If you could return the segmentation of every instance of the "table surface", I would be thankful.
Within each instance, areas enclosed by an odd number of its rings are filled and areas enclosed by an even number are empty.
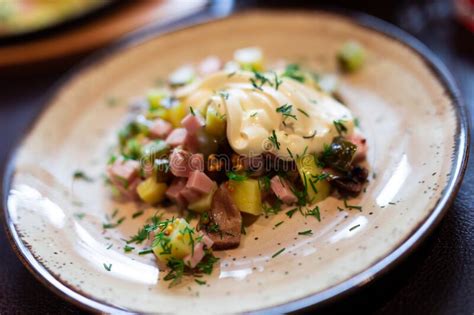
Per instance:
[[[438,227],[420,248],[392,270],[346,298],[323,307],[320,312],[327,314],[357,312],[385,314],[474,314],[474,163],[471,159],[464,181],[451,209]],[[474,103],[474,36],[455,21],[451,1],[349,1],[335,0],[331,5],[364,11],[393,23],[417,37],[436,53],[449,68],[459,85],[464,99],[471,111]],[[69,69],[86,56],[76,56],[65,60],[56,60],[50,64],[31,67],[22,67],[12,71],[0,71],[0,165],[3,170],[9,153],[23,132],[42,109],[41,96]],[[25,314],[34,313],[38,314],[49,313],[75,314],[84,312],[57,297],[34,278],[21,263],[10,247],[5,233],[0,232],[0,314],[20,313]],[[265,1],[241,1],[236,9],[252,6],[269,6]],[[288,5],[288,1],[272,1],[272,6]],[[292,5],[308,7],[303,1],[291,1]]]

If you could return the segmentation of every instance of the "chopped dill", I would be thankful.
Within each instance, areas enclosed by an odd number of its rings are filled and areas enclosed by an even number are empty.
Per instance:
[[[103,264],[104,268],[108,271],[111,271],[112,265],[113,264],[108,264],[108,265],[104,263]]]
[[[269,137],[268,138],[274,146],[278,149],[280,149],[280,143],[279,143],[276,135],[275,130],[272,130],[272,135]]]
[[[354,205],[350,205],[348,204],[346,199],[344,199],[344,204],[345,208],[350,209],[356,209],[362,211],[362,207],[360,206]]]
[[[298,235],[311,235],[313,234],[311,229],[309,230],[303,231],[298,233]]]
[[[353,226],[348,230],[351,231],[361,226],[359,225],[361,224],[356,224],[358,225]]]
[[[282,114],[284,118],[288,118],[289,117],[294,119],[297,120],[296,116],[293,114],[292,113],[292,108],[293,106],[289,104],[285,104],[281,106],[276,108],[276,112]]]
[[[308,113],[305,111],[299,108],[297,108],[298,111],[307,117],[310,117]]]
[[[87,182],[93,182],[93,178],[87,175],[86,174],[84,171],[80,170],[76,170],[73,174],[73,179],[83,180]]]
[[[274,258],[281,254],[284,250],[285,252],[285,248],[283,248],[281,249],[272,255],[272,258]]]

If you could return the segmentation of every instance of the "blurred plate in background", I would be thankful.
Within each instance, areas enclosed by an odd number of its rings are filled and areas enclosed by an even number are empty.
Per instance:
[[[197,12],[205,7],[207,0],[189,0],[185,1],[175,0],[154,0],[152,1],[131,1],[118,3],[116,8],[111,6],[111,10],[92,19],[73,27],[54,29],[52,33],[26,40],[14,41],[0,46],[0,67],[19,65],[27,63],[38,63],[66,56],[87,52],[104,45],[125,34],[150,23],[160,23],[169,22]],[[0,40],[2,35],[1,8],[0,10]],[[9,0],[0,0],[0,7],[9,2]],[[95,2],[95,0],[89,0],[84,2]],[[100,1],[103,6],[105,1]]]

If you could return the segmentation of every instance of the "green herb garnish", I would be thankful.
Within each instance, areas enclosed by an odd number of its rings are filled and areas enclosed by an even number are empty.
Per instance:
[[[299,232],[298,235],[310,235],[314,234],[312,232],[312,230],[307,230],[305,231]]]
[[[353,226],[348,230],[351,231],[361,226],[359,225],[361,224],[356,224],[358,225]]]
[[[93,180],[93,178],[85,174],[85,172],[80,170],[76,170],[73,174],[73,177],[74,179],[83,180],[87,182],[92,182]]]
[[[111,271],[112,265],[113,264],[108,264],[108,265],[104,263],[103,265],[104,267],[107,271]]]
[[[307,117],[310,117],[308,113],[303,110],[299,108],[297,108],[298,111]]]
[[[293,114],[292,113],[292,108],[293,106],[289,104],[285,104],[281,106],[276,108],[276,112],[282,114],[284,118],[288,118],[289,117],[294,119],[297,120],[296,116]]]
[[[272,136],[268,137],[268,138],[274,146],[278,149],[280,149],[280,143],[279,143],[276,135],[275,130],[272,130]]]
[[[285,249],[286,248],[283,248],[281,249],[272,255],[272,258],[274,258],[281,254]]]
[[[236,181],[244,181],[249,177],[245,174],[240,174],[234,172],[234,171],[230,171],[226,173],[227,177],[231,180]]]

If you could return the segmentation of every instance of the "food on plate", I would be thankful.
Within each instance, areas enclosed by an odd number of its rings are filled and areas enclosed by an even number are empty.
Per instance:
[[[197,65],[185,65],[172,73],[166,85],[148,92],[141,103],[141,112],[119,131],[117,152],[111,157],[108,167],[108,178],[112,188],[119,197],[169,209],[162,212],[174,213],[172,219],[163,219],[162,215],[156,215],[128,243],[140,243],[150,239],[150,248],[159,262],[167,265],[171,271],[165,279],[177,284],[183,275],[209,273],[217,259],[211,251],[238,247],[245,233],[244,218],[273,214],[284,208],[320,219],[318,203],[332,194],[345,198],[359,195],[367,181],[368,171],[363,165],[367,150],[367,144],[358,127],[358,122],[349,109],[328,92],[324,85],[324,77],[295,64],[279,62],[273,67],[265,66],[263,54],[258,47],[236,50],[233,60],[223,63],[218,57],[209,57]],[[343,48],[338,58],[348,70],[355,71],[363,61],[360,47],[352,45]],[[193,212],[200,219],[195,226],[175,213]]]

